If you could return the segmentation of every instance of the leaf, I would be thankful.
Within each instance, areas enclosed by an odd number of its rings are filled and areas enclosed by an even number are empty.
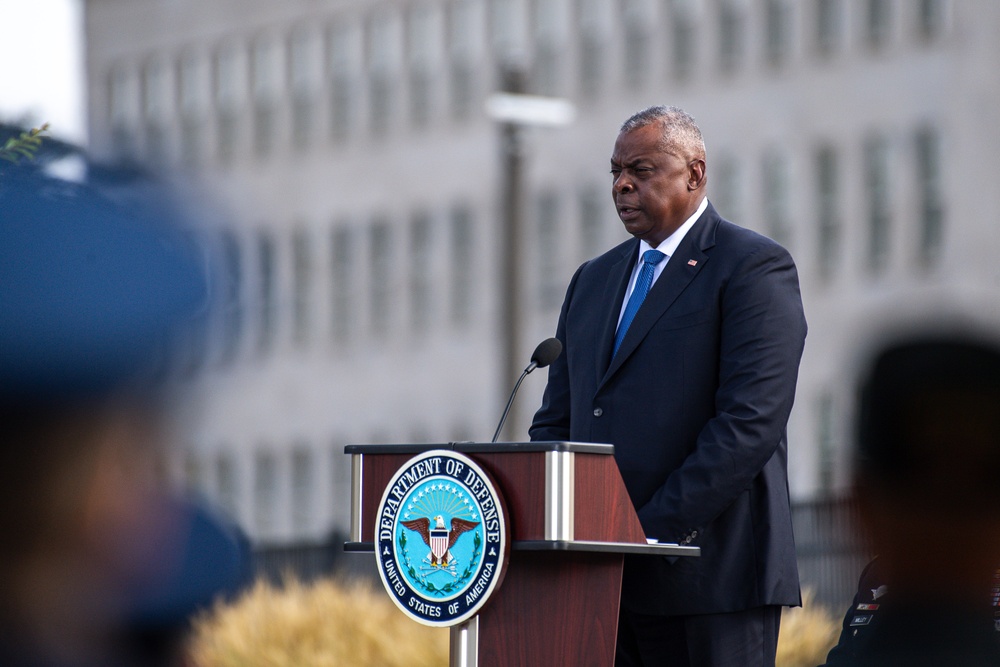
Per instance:
[[[34,128],[26,132],[21,132],[19,136],[8,138],[4,145],[0,150],[0,159],[15,163],[19,161],[21,157],[29,159],[34,159],[37,151],[41,146],[43,137],[40,135],[48,129],[48,123],[44,123],[40,128]]]

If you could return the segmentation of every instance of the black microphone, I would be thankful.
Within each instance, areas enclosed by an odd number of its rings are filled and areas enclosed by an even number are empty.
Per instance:
[[[557,338],[548,338],[537,346],[532,354],[530,362],[518,379],[508,401],[495,433],[491,442],[496,443],[517,392],[522,382],[527,375],[537,368],[543,368],[551,364],[561,354],[562,344]]]

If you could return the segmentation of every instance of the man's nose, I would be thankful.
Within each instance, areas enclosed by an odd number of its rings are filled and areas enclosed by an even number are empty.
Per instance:
[[[634,187],[630,179],[622,172],[615,180],[613,186],[614,192],[617,194],[628,193],[632,191]]]

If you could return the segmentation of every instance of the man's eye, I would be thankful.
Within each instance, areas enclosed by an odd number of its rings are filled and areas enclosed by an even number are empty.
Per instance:
[[[621,169],[613,168],[609,171],[612,175],[617,176],[621,173]]]

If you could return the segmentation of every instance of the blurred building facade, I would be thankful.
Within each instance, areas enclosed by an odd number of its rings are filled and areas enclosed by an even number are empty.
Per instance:
[[[522,345],[525,362],[535,342],[553,334],[564,288],[578,264],[626,238],[611,203],[608,161],[619,124],[637,109],[660,102],[682,106],[698,119],[708,146],[709,197],[724,216],[777,239],[796,257],[810,329],[789,435],[791,493],[800,501],[841,492],[847,483],[851,362],[857,346],[889,319],[933,311],[1000,322],[1000,235],[990,213],[1000,209],[1000,191],[988,182],[1000,166],[1000,80],[999,3],[987,0],[85,0],[90,147],[97,156],[137,158],[176,179],[201,217],[204,246],[222,260],[213,288],[218,307],[183,371],[197,396],[173,472],[194,489],[222,503],[259,542],[319,540],[348,523],[349,463],[345,443],[488,440],[503,405],[508,372],[500,367],[501,148],[498,128],[483,109],[504,67],[523,67],[532,93],[566,98],[578,108],[575,122],[563,128],[526,130]],[[514,432],[524,434],[545,380],[532,375],[519,398],[523,408]]]

